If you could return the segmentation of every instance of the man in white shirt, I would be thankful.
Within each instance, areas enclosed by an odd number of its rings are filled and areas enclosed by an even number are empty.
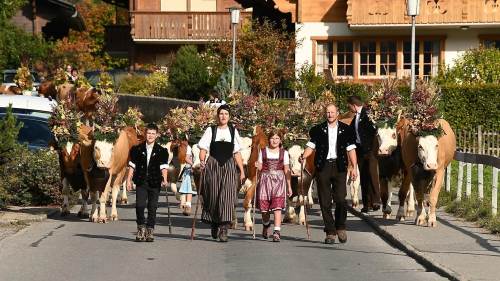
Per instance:
[[[336,234],[342,244],[347,241],[347,235],[345,231],[347,214],[346,185],[348,163],[350,159],[355,168],[357,164],[357,160],[355,150],[355,135],[348,125],[338,122],[338,109],[335,104],[331,104],[326,107],[326,117],[327,121],[313,127],[309,133],[310,139],[303,154],[299,159],[301,163],[315,150],[314,164],[316,168],[316,179],[318,190],[318,194],[325,227],[326,237],[325,244],[334,244]],[[355,180],[357,176],[356,169],[351,172],[351,180]],[[331,210],[332,206],[332,198],[336,205],[334,218]]]
[[[215,107],[217,108],[222,105],[227,103],[223,100],[219,100],[219,96],[217,91],[213,90],[210,94],[209,96],[209,100],[205,103],[205,105]]]

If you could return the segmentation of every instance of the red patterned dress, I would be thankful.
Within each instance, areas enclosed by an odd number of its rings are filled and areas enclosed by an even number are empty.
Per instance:
[[[263,212],[271,212],[277,210],[281,210],[285,209],[286,191],[286,178],[284,170],[284,166],[289,164],[289,158],[288,153],[285,149],[280,149],[278,154],[271,154],[266,147],[261,150],[259,157],[259,162],[262,163],[262,172],[257,187],[257,203],[256,207]]]

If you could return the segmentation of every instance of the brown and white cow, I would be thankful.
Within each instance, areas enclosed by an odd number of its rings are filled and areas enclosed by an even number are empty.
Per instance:
[[[240,186],[239,191],[241,193],[246,194],[248,190],[252,183],[251,179],[248,177],[249,161],[251,156],[252,150],[252,138],[246,137],[241,137],[242,145],[242,149],[240,153],[242,158],[242,162],[247,178],[242,186]],[[233,218],[231,228],[236,230],[238,221],[237,220],[237,215],[236,210],[238,203],[238,198],[236,198],[235,205],[233,209]],[[239,179],[240,173],[239,168],[237,172]],[[247,218],[250,214],[249,211],[247,215],[245,211]]]
[[[59,85],[56,87],[55,88],[57,92],[56,100],[58,104],[59,103],[63,100],[65,100],[67,96],[71,94],[75,87],[74,86],[72,83],[65,83],[60,85]]]
[[[439,193],[441,189],[444,176],[444,170],[453,159],[456,148],[456,140],[455,135],[447,121],[440,119],[439,121],[443,130],[443,134],[438,140],[435,136],[417,137],[410,133],[407,134],[403,146],[403,160],[408,171],[408,177],[412,182],[416,192],[417,202],[417,217],[415,221],[415,225],[422,225],[427,221],[429,227],[437,227],[435,211]],[[427,217],[424,207],[424,194],[429,194],[430,205],[429,214]]]
[[[348,167],[347,186],[349,186],[350,190],[351,198],[351,203],[353,208],[359,208],[360,204],[359,203],[359,198],[358,193],[360,186],[360,179],[359,175],[360,175],[359,167],[357,166],[355,167],[353,166],[348,154],[349,163]],[[338,117],[338,121],[343,123],[347,125],[350,125],[355,116],[355,114],[349,111]],[[354,168],[356,168],[358,177],[353,181],[350,175]]]
[[[112,207],[110,216],[110,220],[118,220],[118,217],[116,207],[116,201],[119,189],[123,184],[127,170],[127,165],[129,156],[129,152],[132,146],[139,144],[137,133],[135,129],[131,127],[125,127],[120,133],[118,139],[113,143],[102,141],[95,141],[94,147],[92,153],[93,157],[97,167],[105,172],[109,173],[109,177],[103,190],[101,186],[93,188],[91,185],[91,198],[93,202],[93,209],[97,196],[93,196],[96,192],[100,193],[99,198],[100,204],[99,217],[97,217],[97,212],[93,213],[91,221],[97,221],[105,224],[107,221],[105,206],[106,197],[109,190],[111,187]]]
[[[302,173],[301,172],[301,165],[298,158],[304,153],[304,149],[297,145],[294,145],[288,150],[290,163],[292,189],[294,196],[293,198],[287,197],[287,208],[285,213],[284,222],[294,224],[296,221],[296,216],[293,202],[297,202],[300,206],[299,218],[298,221],[299,225],[305,225],[305,215],[304,196],[307,202],[310,198],[310,190],[314,180],[315,168],[314,163],[315,151],[304,160]],[[302,181],[303,181],[303,187],[300,186]],[[302,174],[303,179],[301,177]]]
[[[17,87],[18,86],[8,85],[0,85],[0,93],[7,95],[21,95],[22,93],[21,88]]]
[[[79,143],[67,142],[64,148],[56,148],[59,152],[59,160],[61,176],[63,200],[63,204],[61,212],[61,216],[66,216],[70,215],[68,199],[70,191],[70,185],[74,191],[80,191],[82,198],[82,205],[80,210],[78,213],[78,217],[83,218],[89,218],[87,207],[88,192],[87,191],[88,187],[85,179],[83,170],[80,161],[80,150],[81,144]]]
[[[41,85],[39,87],[39,91],[38,89],[39,94],[46,98],[50,97],[55,100],[57,97],[57,91],[52,81],[46,81]]]
[[[95,110],[95,105],[99,99],[99,95],[96,89],[92,87],[88,88],[86,87],[82,87],[75,90],[72,94],[72,99],[76,104],[80,112],[84,112],[83,113],[82,123],[88,126],[92,125],[91,124],[92,116]]]
[[[253,230],[253,225],[250,213],[252,209],[252,204],[256,203],[251,201],[253,201],[254,193],[256,189],[256,183],[255,178],[259,176],[260,174],[255,166],[256,165],[247,165],[248,173],[248,179],[243,186],[242,189],[246,189],[244,201],[243,206],[245,210],[244,217],[244,226],[246,231]],[[257,125],[254,131],[254,136],[252,139],[252,144],[251,153],[249,158],[248,163],[254,163],[258,161],[259,149],[266,147],[268,144],[268,140],[262,129],[261,125]]]

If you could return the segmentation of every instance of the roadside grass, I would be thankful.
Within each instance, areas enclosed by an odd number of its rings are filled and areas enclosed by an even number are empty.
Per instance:
[[[477,226],[482,227],[488,230],[492,233],[496,234],[500,233],[500,213],[495,216],[492,213],[491,203],[492,193],[492,167],[484,167],[483,172],[483,199],[479,198],[478,191],[477,165],[472,164],[471,189],[471,194],[470,198],[466,198],[466,184],[467,180],[466,175],[466,168],[464,165],[463,176],[462,193],[461,200],[457,200],[458,165],[458,161],[453,160],[452,164],[450,192],[445,190],[445,184],[442,188],[439,197],[437,205],[439,207],[443,206],[445,211],[461,218],[467,221],[475,222]]]

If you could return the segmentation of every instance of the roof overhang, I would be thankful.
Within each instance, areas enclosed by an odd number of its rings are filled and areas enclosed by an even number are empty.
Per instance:
[[[84,31],[86,30],[86,26],[84,21],[76,6],[73,4],[69,2],[62,0],[47,0],[47,1],[59,6],[60,7],[59,11],[61,15],[62,18],[68,21],[69,25],[70,28],[77,31]]]
[[[457,29],[465,26],[468,28],[500,28],[500,22],[490,23],[449,23],[441,24],[443,23],[437,24],[430,23],[420,24],[415,24],[416,28],[423,29]],[[350,24],[349,28],[354,30],[379,29],[404,29],[411,28],[411,23],[406,24]]]

